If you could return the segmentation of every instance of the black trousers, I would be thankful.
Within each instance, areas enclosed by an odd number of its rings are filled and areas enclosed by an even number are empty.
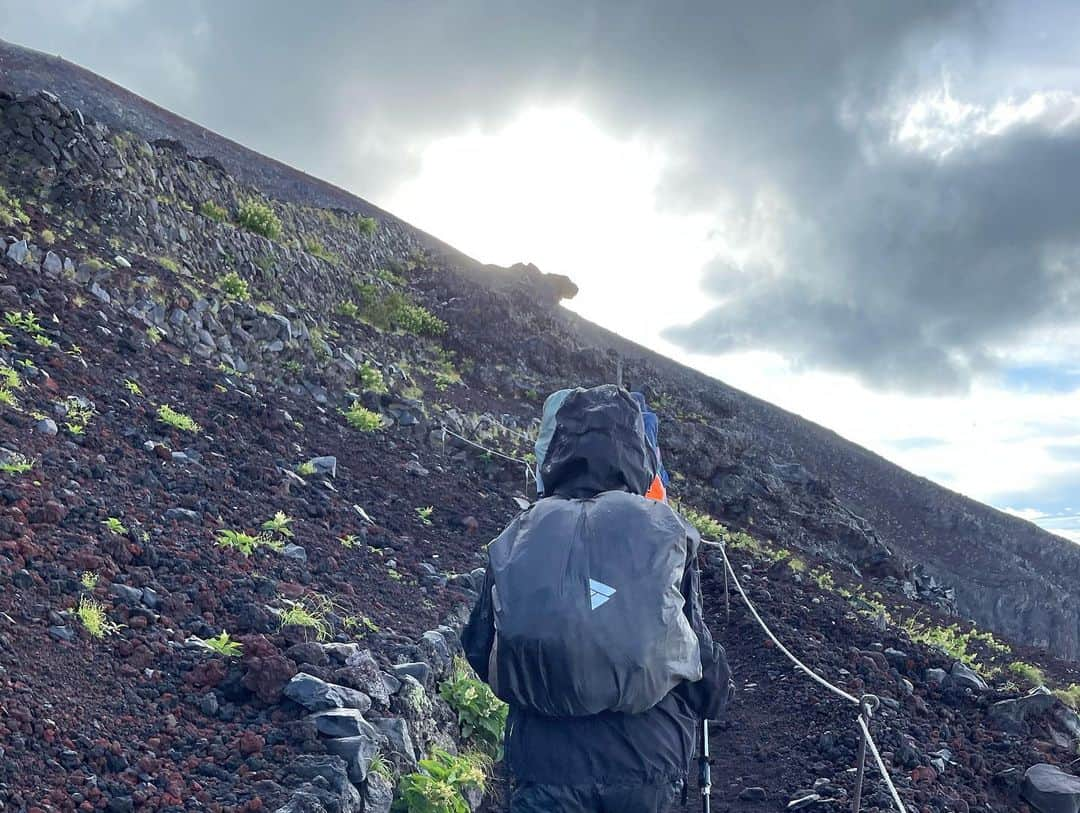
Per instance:
[[[603,786],[566,786],[525,782],[517,782],[511,796],[510,813],[667,813],[677,798],[681,796],[683,784],[681,779],[658,784]]]

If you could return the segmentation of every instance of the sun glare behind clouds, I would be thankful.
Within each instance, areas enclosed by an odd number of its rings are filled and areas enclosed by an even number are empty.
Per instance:
[[[654,340],[662,327],[694,318],[706,309],[702,300],[685,296],[696,284],[700,269],[717,249],[709,234],[709,218],[658,212],[655,191],[666,161],[662,149],[634,138],[618,139],[598,128],[585,114],[570,108],[535,108],[522,112],[511,124],[494,132],[472,131],[437,140],[424,149],[419,173],[387,202],[387,208],[433,234],[452,237],[455,246],[482,261],[504,265],[533,261],[542,271],[568,274],[582,289],[569,306],[601,324],[642,341]]]

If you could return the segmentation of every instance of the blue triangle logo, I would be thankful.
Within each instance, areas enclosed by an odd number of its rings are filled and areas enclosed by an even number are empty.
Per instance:
[[[591,579],[589,581],[591,605],[593,611],[608,601],[616,592],[615,588],[598,581]]]

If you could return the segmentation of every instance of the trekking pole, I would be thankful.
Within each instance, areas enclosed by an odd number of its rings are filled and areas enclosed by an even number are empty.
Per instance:
[[[702,797],[702,807],[703,813],[711,813],[711,768],[710,764],[708,720],[702,720],[701,733],[701,753],[699,759],[699,785]]]

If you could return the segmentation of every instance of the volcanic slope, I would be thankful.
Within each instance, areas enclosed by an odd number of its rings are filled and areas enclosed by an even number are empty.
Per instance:
[[[917,566],[925,583],[937,582],[952,590],[959,611],[982,625],[1066,657],[1080,658],[1080,546],[915,476],[827,430],[665,359],[560,309],[538,309],[522,296],[513,301],[521,323],[492,324],[479,304],[491,290],[517,289],[543,301],[573,294],[573,285],[523,266],[508,270],[485,267],[440,241],[346,191],[274,161],[172,113],[68,61],[0,40],[0,87],[28,95],[44,86],[104,124],[152,143],[180,146],[277,200],[301,207],[338,207],[337,211],[379,217],[384,232],[358,252],[345,251],[348,268],[367,270],[425,249],[456,274],[427,281],[428,289],[459,315],[455,324],[473,342],[490,341],[491,361],[505,366],[489,390],[510,397],[571,381],[609,380],[613,375],[612,353],[622,356],[631,379],[652,389],[666,418],[668,455],[687,477],[698,504],[738,524],[754,522],[764,535],[778,535],[827,557],[852,562],[864,570],[909,577]],[[310,306],[338,307],[335,297],[289,287],[282,291]],[[61,148],[48,132],[27,131],[28,146],[44,155]],[[195,221],[170,211],[150,213],[149,223],[160,219],[191,230]],[[149,178],[143,188],[169,207],[170,194]],[[156,255],[176,235],[154,235]],[[196,205],[214,190],[204,189],[184,202]],[[342,293],[320,267],[321,285]],[[199,256],[200,268],[219,263],[214,255]],[[305,264],[302,257],[289,256],[288,264]],[[478,285],[462,287],[462,277]],[[464,291],[477,291],[466,301]]]
[[[153,142],[94,123],[50,93],[0,96],[0,220],[3,224],[0,359],[0,586],[0,799],[11,809],[263,809],[316,803],[333,810],[383,809],[388,781],[413,772],[417,756],[460,739],[456,718],[436,690],[451,672],[457,629],[472,597],[483,546],[517,511],[528,493],[523,466],[544,393],[566,382],[597,383],[611,376],[611,357],[557,306],[566,284],[523,266],[488,284],[434,252],[405,224],[272,200],[173,142]],[[1062,691],[1079,680],[1073,666],[1018,644],[1002,643],[944,614],[948,595],[908,576],[870,526],[796,462],[761,462],[727,390],[685,371],[671,381],[652,358],[623,353],[630,380],[647,382],[665,423],[677,498],[748,532],[730,534],[731,555],[748,590],[778,634],[815,668],[851,693],[874,692],[884,700],[873,727],[902,795],[923,810],[1018,809],[1022,772],[1036,762],[1069,766],[1080,730],[1063,701],[1038,695],[1001,708],[991,703],[1022,697],[1032,674],[1013,675],[1013,662],[1039,662],[1047,683]],[[728,648],[741,691],[729,718],[716,724],[717,810],[770,810],[801,797],[808,809],[834,809],[852,788],[854,712],[793,673],[734,598],[725,612],[723,572],[713,553],[705,557],[705,586],[714,633]],[[326,753],[349,725],[385,752],[385,772],[369,772],[370,755],[344,762]],[[774,489],[733,500],[702,460],[734,456],[745,480]],[[282,695],[298,683],[356,708],[330,723],[307,714],[311,693]],[[239,656],[216,653],[201,644],[226,632],[243,646]],[[954,665],[960,656],[993,682],[985,687]],[[879,784],[871,779],[869,809],[888,809]],[[95,606],[105,615],[101,638],[85,624]],[[316,629],[296,624],[297,608],[316,618]]]

